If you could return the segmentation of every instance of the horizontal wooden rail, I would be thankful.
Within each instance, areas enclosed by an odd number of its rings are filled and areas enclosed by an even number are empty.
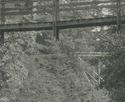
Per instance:
[[[26,2],[26,0],[5,0],[2,2],[7,3],[12,3],[19,2],[17,3],[22,2]],[[30,0],[30,2],[39,2],[41,0]],[[53,0],[45,0],[45,2],[48,2]],[[0,1],[1,2],[3,1],[0,0]],[[44,2],[43,0],[42,2]]]
[[[2,14],[6,16],[17,15],[24,15],[37,13],[44,14],[44,12],[52,13],[53,11],[53,9],[51,8],[45,8],[41,7],[37,9],[36,7],[37,10],[36,11],[32,11],[28,9],[24,9],[10,8],[4,8],[4,13]],[[61,12],[65,11],[78,10],[83,10],[84,12],[84,10],[99,9],[100,7],[100,9],[104,8],[113,9],[111,8],[116,8],[116,5],[102,5],[100,6],[94,6],[94,8],[90,6],[76,7],[73,6],[72,8],[68,7],[69,8],[60,8],[59,11]],[[124,6],[125,6],[125,4],[121,5]]]
[[[107,1],[101,1],[101,2],[80,2],[80,3],[68,3],[68,4],[60,4],[60,8],[63,8],[63,7],[69,7],[69,6],[73,6],[73,7],[76,6],[77,7],[77,6],[83,6],[83,9],[84,7],[91,6],[93,5],[96,4],[96,6],[99,6],[99,4],[101,4],[101,6],[106,6],[107,3],[107,7],[111,5],[111,6],[116,4],[116,2],[107,2]],[[22,8],[22,7],[19,7],[19,8],[4,8],[5,11],[7,10],[7,11],[11,11],[11,10],[26,10],[26,9],[34,9],[34,8],[37,8],[37,9],[42,9],[42,8],[50,8],[51,9],[54,6],[49,4],[49,5],[37,5],[37,6],[32,6],[27,8]],[[123,6],[125,5],[125,2],[120,5]],[[111,3],[110,5],[109,3]],[[102,3],[101,3],[102,2]],[[103,4],[102,3],[103,3]]]
[[[84,19],[76,20],[72,21],[72,20],[67,21],[63,21],[57,22],[57,28],[60,29],[76,28],[82,28],[87,27],[98,26],[113,25],[117,24],[116,19],[117,21],[117,17],[113,16],[115,17],[106,17],[102,18],[88,19]],[[10,24],[0,25],[0,31],[4,32],[19,31],[31,31],[46,30],[52,30],[53,28],[53,22],[43,22],[41,23],[34,23],[20,24],[22,23],[18,24]],[[122,17],[121,18],[122,24],[125,24],[125,16],[124,16]]]

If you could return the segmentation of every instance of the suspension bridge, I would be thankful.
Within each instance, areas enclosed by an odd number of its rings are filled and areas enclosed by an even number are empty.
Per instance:
[[[98,0],[88,1],[90,2],[83,0],[79,1],[69,2],[62,3],[61,0],[47,0],[43,1],[37,0],[0,0],[0,6],[1,22],[0,26],[1,38],[3,42],[4,40],[4,32],[21,31],[29,31],[48,30],[52,30],[57,40],[59,40],[59,30],[64,29],[75,28],[79,28],[96,26],[115,25],[117,25],[117,28],[119,31],[121,23],[124,24],[125,22],[124,9],[125,1],[123,0]],[[82,17],[77,19],[73,19],[65,20],[62,18],[60,17],[62,16],[61,13],[63,12],[67,12],[67,13],[72,11],[75,15],[75,16],[80,15],[80,11],[87,13],[88,11],[88,13],[92,10],[100,10],[104,8],[112,11],[112,14],[106,15],[105,17],[102,15],[98,15],[94,17],[90,17],[86,18],[87,17]],[[47,14],[51,15],[52,20],[50,21],[33,22],[29,22],[19,23],[21,22],[16,23],[12,22],[10,23],[6,23],[6,19],[19,16],[34,15],[32,14],[43,15]]]

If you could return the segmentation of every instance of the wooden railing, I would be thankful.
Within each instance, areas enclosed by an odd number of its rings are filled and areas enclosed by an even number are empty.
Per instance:
[[[61,4],[59,0],[48,0],[43,1],[41,2],[46,2],[48,1],[48,4],[44,5],[40,4],[41,5],[28,5],[28,7],[26,7],[26,3],[32,2],[40,2],[40,0],[4,0],[0,0],[1,8],[0,10],[1,14],[1,24],[3,25],[6,21],[6,16],[12,16],[34,14],[34,13],[38,14],[42,14],[49,13],[52,15],[53,19],[52,24],[53,22],[53,27],[54,37],[55,35],[56,39],[59,39],[59,31],[58,26],[60,26],[60,29],[72,28],[83,27],[89,26],[104,25],[117,24],[117,28],[118,30],[120,29],[121,21],[121,9],[125,4],[125,0],[107,0],[103,1],[103,0],[88,2],[84,2],[84,0],[81,2],[77,2],[63,3]],[[80,22],[76,20],[77,21],[61,22],[65,24],[60,24],[60,17],[59,19],[60,13],[60,12],[71,11],[75,11],[77,12],[79,10],[87,11],[95,9],[101,9],[103,8],[114,9],[115,15],[114,14],[111,16],[114,16],[113,19],[107,18],[106,19],[101,21],[93,18],[91,21],[91,19],[87,19],[90,21],[85,22],[81,22],[86,19],[83,18]],[[35,27],[37,31],[37,27],[34,26],[34,24],[31,24],[31,27],[28,24],[28,28],[25,29],[25,25],[21,26],[17,25],[17,30],[19,29],[19,28],[23,30],[23,26],[25,30],[31,29],[33,27]],[[16,3],[22,3],[23,6],[19,7],[12,7],[11,4],[12,5]],[[42,22],[41,27],[38,23],[38,27],[39,29],[46,28],[42,26],[43,24]],[[5,24],[3,32],[4,31],[8,29],[8,31],[12,31],[7,28],[6,28],[7,26]],[[16,26],[16,24],[13,26],[11,24],[9,25],[13,27]],[[11,7],[9,7],[5,5],[11,5],[9,6]],[[2,31],[1,34],[2,35],[4,35]],[[36,9],[34,12],[33,9]],[[114,19],[115,16],[117,19]],[[0,27],[1,31],[3,30]],[[3,39],[3,36],[0,37]],[[51,22],[50,25],[48,26],[51,26]],[[51,1],[50,5],[49,3]],[[102,19],[104,18],[99,18]],[[116,20],[116,22],[114,21]],[[122,21],[124,21],[123,19]],[[14,31],[14,28],[13,29]],[[16,28],[15,29],[16,31]]]

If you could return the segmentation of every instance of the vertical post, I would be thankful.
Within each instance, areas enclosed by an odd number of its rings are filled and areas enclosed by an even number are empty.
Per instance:
[[[28,0],[26,0],[25,3],[25,7],[26,11],[30,12],[31,10],[32,12],[32,3],[33,5],[32,1]],[[30,7],[31,7],[31,8],[30,9]]]
[[[33,1],[35,2],[31,2],[31,7],[32,5],[31,9],[32,7],[32,11],[30,12],[34,12],[38,10],[37,8],[38,4],[38,1]],[[34,14],[31,13],[31,16],[33,20],[36,20],[37,15],[38,17],[37,13],[32,13]],[[36,6],[35,8],[33,7]]]
[[[121,27],[121,0],[117,0],[117,29],[118,33]]]
[[[2,0],[1,3],[1,24],[5,24],[5,17],[3,12],[4,12],[5,5],[4,0]],[[0,41],[1,39],[1,44],[4,44],[4,32],[0,32],[1,34],[1,38]]]
[[[101,62],[99,60],[98,71],[98,82],[99,86],[101,82],[100,76],[101,72]]]
[[[57,22],[59,21],[59,0],[54,0],[54,14],[53,25],[53,29],[54,37],[56,37],[56,40],[59,40],[59,30],[57,26]]]

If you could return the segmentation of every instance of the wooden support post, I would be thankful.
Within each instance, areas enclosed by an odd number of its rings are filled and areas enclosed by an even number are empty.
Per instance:
[[[57,22],[59,21],[59,0],[54,0],[54,12],[53,25],[53,29],[54,37],[56,37],[56,40],[59,40],[59,30],[57,26]]]
[[[2,0],[1,3],[1,24],[5,24],[5,17],[3,13],[4,11],[5,5],[4,0]],[[1,34],[1,38],[0,41],[1,39],[1,44],[4,44],[4,32],[0,32]]]
[[[118,33],[121,27],[121,0],[117,0],[117,29]]]
[[[100,77],[101,71],[101,62],[99,60],[98,67],[98,83],[100,87],[101,79],[101,75]]]
[[[38,1],[34,1],[34,3],[32,0],[31,5],[33,7],[31,12],[37,12],[38,10],[37,5],[38,7],[39,3]],[[37,15],[37,13],[33,13],[32,15],[31,13],[32,20],[37,20],[38,13]],[[34,7],[35,7],[35,8],[34,9]]]
[[[93,85],[87,75],[85,71],[84,74],[87,80],[90,84],[91,88],[93,88]]]
[[[31,2],[33,1],[27,0],[25,2],[25,9],[29,12],[33,10],[29,7],[32,7],[33,3]]]

